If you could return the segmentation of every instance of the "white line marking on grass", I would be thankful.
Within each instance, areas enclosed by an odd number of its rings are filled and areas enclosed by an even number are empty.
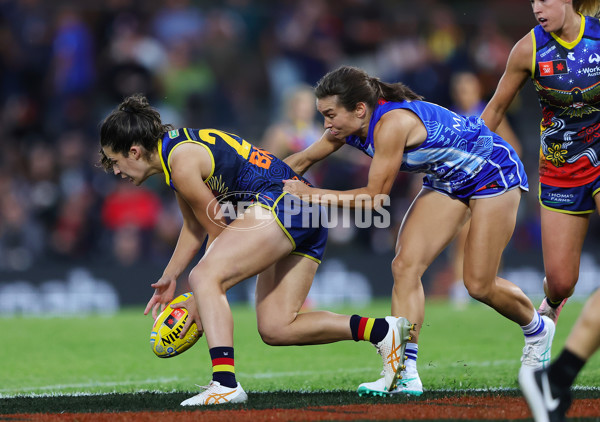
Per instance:
[[[24,387],[15,389],[5,388],[0,390],[0,398],[24,397],[57,396],[97,395],[119,393],[129,393],[127,392],[95,393],[86,392],[66,393],[59,393],[64,389],[86,389],[100,387],[115,387],[149,385],[153,384],[160,385],[177,382],[177,383],[188,382],[193,383],[195,378],[177,377],[161,377],[153,379],[149,378],[142,380],[119,381],[61,384],[33,387]],[[286,371],[278,372],[274,371],[254,373],[248,372],[238,372],[240,378],[249,379],[270,379],[290,377],[306,377],[314,375],[333,375],[342,373],[369,374],[373,375],[374,368],[364,367],[360,368],[343,368],[326,371]],[[498,360],[496,361],[459,361],[451,363],[428,362],[422,362],[418,372],[438,371],[444,367],[488,367],[513,365],[517,366],[519,362],[515,360]],[[504,388],[485,388],[483,389],[470,389],[458,390],[450,389],[428,390],[427,391],[451,392],[460,391],[469,392],[492,391],[514,391],[518,389]],[[574,390],[585,391],[599,391],[600,387],[587,387],[573,386]],[[40,391],[53,391],[49,393],[40,393]],[[155,391],[160,394],[166,391]]]
[[[169,394],[182,391],[176,390],[171,391],[153,390],[136,390],[138,391],[128,393],[118,392],[92,393],[88,392],[62,393],[36,393],[26,394],[4,395],[0,394],[0,398],[4,399],[17,398],[55,397],[104,396],[112,394],[140,394],[144,393],[163,394]],[[487,392],[515,392],[520,391],[516,388],[473,388],[469,389],[424,389],[424,393],[436,393],[458,393],[463,394]],[[299,391],[295,390],[286,390],[256,391],[248,390],[248,392],[258,394],[265,394],[279,392],[299,392],[303,394],[317,394],[325,392],[351,392],[346,390],[323,390],[313,391],[303,390]],[[600,387],[578,386],[573,386],[573,390],[585,392],[593,392],[600,391]]]
[[[78,383],[68,384],[60,384],[43,386],[18,388],[16,391],[13,389],[0,389],[0,398],[6,398],[12,396],[21,396],[22,392],[31,391],[58,390],[70,388],[77,389],[81,389],[99,387],[115,387],[131,385],[148,384],[163,384],[165,383],[181,381],[181,377],[171,377],[167,378],[163,377],[162,378],[139,380],[123,381],[101,382]],[[84,395],[88,394],[93,395],[95,393],[74,393]],[[11,396],[2,393],[8,392]],[[49,393],[50,397],[51,396],[56,394]]]
[[[237,372],[240,376],[245,378],[264,379],[294,376],[302,376],[326,374],[347,373],[372,373],[374,368],[365,367],[361,368],[342,368],[334,370],[322,371],[293,371],[279,372],[273,371],[262,373]],[[447,364],[442,364],[434,362],[427,363],[422,361],[418,369],[420,373],[423,372],[435,370],[445,367],[491,367],[493,366],[520,365],[520,361],[506,360],[499,360],[495,361],[488,361],[478,362],[460,361]]]

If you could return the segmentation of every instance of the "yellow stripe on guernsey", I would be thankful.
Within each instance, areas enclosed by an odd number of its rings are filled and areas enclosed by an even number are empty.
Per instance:
[[[585,18],[580,12],[579,14],[581,18],[580,29],[578,36],[575,40],[571,42],[567,42],[558,37],[555,33],[552,32],[551,35],[559,44],[568,49],[571,49],[577,45],[581,40],[583,36],[585,28]]]
[[[575,47],[581,40],[585,31],[585,18],[580,12],[581,20],[579,33],[576,39],[571,42],[567,42],[558,37],[555,33],[551,32],[551,35],[559,44],[567,49],[571,49]],[[531,78],[534,79],[535,77],[536,60],[537,52],[536,40],[534,32],[534,28],[530,32],[532,40],[533,46],[533,53],[531,69]]]
[[[208,146],[201,142],[196,141],[192,140],[188,133],[186,128],[183,129],[187,139],[180,142],[175,145],[171,150],[167,158],[167,163],[164,162],[162,154],[159,154],[161,161],[166,180],[166,184],[170,186],[170,180],[169,175],[172,170],[170,164],[171,156],[176,147],[185,143],[192,143],[200,145],[204,147],[208,153],[210,157],[211,161],[211,169],[210,173],[203,181],[205,182],[210,179],[213,175],[215,170],[215,161],[213,153]],[[162,152],[162,139],[160,139],[158,145],[158,150]],[[167,165],[169,170],[167,172]]]
[[[364,336],[363,336],[365,340],[370,341],[370,336],[375,320],[375,318],[369,318],[365,326],[364,332]]]
[[[213,372],[230,372],[235,373],[235,369],[233,365],[216,365],[214,366],[213,367]]]
[[[534,30],[533,28],[530,32],[531,35],[533,48],[532,49],[531,73],[531,74],[530,78],[535,79],[536,58],[537,54],[536,40]]]
[[[169,172],[165,163],[163,159],[162,150],[162,143],[163,145],[162,139],[159,139],[158,144],[158,148],[159,156],[165,177],[167,186],[170,186],[170,179]]]

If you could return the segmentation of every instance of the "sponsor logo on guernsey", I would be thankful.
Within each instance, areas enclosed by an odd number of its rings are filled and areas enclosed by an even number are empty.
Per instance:
[[[538,63],[540,71],[540,75],[541,77],[557,75],[561,74],[565,74],[569,72],[566,60],[562,59],[558,60],[555,60],[543,62]]]
[[[540,52],[540,57],[544,57],[556,49],[556,46],[554,45],[547,50],[541,53]]]
[[[600,63],[600,54],[596,53],[592,53],[589,57],[590,58],[588,60],[590,64],[596,63]]]
[[[168,132],[170,138],[173,139],[178,137],[179,135],[179,131],[180,130],[176,129]]]
[[[576,60],[574,54],[574,52],[569,52],[567,56],[568,59],[572,61],[575,61]]]

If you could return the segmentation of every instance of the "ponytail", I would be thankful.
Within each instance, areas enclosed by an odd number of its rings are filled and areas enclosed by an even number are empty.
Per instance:
[[[573,0],[573,6],[575,10],[585,16],[600,17],[600,0]]]
[[[315,95],[318,100],[329,96],[337,96],[340,104],[348,110],[354,110],[356,106],[359,102],[364,102],[372,109],[376,108],[379,100],[383,100],[397,102],[417,100],[423,99],[422,97],[413,92],[410,88],[400,82],[394,83],[389,83],[383,82],[378,78],[369,76],[364,70],[350,66],[343,66],[328,73],[317,83],[315,90]]]

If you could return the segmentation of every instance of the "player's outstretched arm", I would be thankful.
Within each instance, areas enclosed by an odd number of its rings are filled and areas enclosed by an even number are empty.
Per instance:
[[[314,188],[308,186],[298,181],[284,180],[284,191],[298,196],[307,201],[324,205],[343,206],[348,206],[352,208],[379,209],[384,205],[401,166],[404,149],[407,141],[417,126],[417,118],[409,112],[400,114],[394,113],[384,116],[376,127],[374,136],[375,152],[370,167],[367,185],[362,187],[344,191]]]
[[[322,160],[343,146],[345,142],[337,139],[330,135],[328,130],[326,130],[320,139],[303,150],[289,156],[283,160],[287,165],[291,167],[293,171],[300,175],[302,175],[314,164]]]

